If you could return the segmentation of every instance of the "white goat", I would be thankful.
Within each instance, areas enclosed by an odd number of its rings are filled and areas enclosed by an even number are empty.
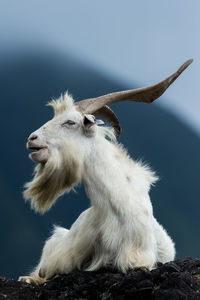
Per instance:
[[[53,234],[45,243],[39,264],[29,276],[21,276],[18,280],[39,284],[44,282],[56,274],[67,273],[77,268],[87,270],[96,270],[102,267],[110,267],[118,269],[124,272],[131,268],[146,268],[150,270],[155,267],[157,262],[164,263],[174,259],[175,251],[173,242],[161,225],[157,222],[153,215],[149,194],[150,187],[157,179],[154,173],[146,166],[139,162],[133,161],[121,145],[117,144],[113,130],[97,126],[102,121],[97,121],[92,114],[104,116],[111,122],[115,129],[116,134],[120,134],[120,126],[116,116],[106,105],[117,101],[128,100],[151,102],[160,96],[166,89],[193,60],[189,60],[178,71],[165,80],[158,84],[147,88],[119,92],[107,95],[94,99],[90,99],[75,103],[67,93],[59,99],[48,104],[54,107],[55,117],[29,136],[27,148],[37,150],[30,155],[33,161],[40,163],[35,167],[35,175],[32,181],[26,184],[25,199],[30,199],[32,208],[43,213],[50,208],[61,194],[68,192],[82,181],[85,187],[87,194],[91,201],[91,207],[82,213],[69,230],[61,227],[55,227]]]

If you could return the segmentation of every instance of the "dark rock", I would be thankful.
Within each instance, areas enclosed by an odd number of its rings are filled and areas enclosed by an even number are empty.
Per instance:
[[[167,299],[172,300],[200,300],[200,259],[185,258],[164,264],[158,264],[157,269],[151,271],[139,270],[130,270],[125,274],[115,271],[103,269],[93,272],[80,271],[76,270],[68,274],[58,276],[40,286],[36,286],[0,277],[0,300],[4,299],[11,300],[27,300],[31,299],[50,300],[63,300],[65,299],[70,300],[74,299],[89,300],[117,300],[132,299],[137,300],[141,299],[150,300],[163,300]]]

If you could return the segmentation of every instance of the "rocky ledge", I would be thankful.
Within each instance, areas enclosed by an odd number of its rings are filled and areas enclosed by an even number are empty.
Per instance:
[[[150,272],[143,270],[131,270],[125,274],[116,271],[103,269],[93,272],[80,271],[76,270],[66,275],[57,276],[43,285],[39,286],[30,285],[25,283],[0,277],[0,299],[17,299],[21,300],[38,299],[42,300],[69,299],[79,299],[83,300],[90,299],[96,300],[100,299],[102,300],[111,299],[115,300],[132,299],[154,299],[159,300],[166,299],[173,300],[200,299],[200,259],[187,258],[164,264],[159,264],[158,268]]]

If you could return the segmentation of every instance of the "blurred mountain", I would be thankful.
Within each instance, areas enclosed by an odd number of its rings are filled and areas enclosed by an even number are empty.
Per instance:
[[[97,96],[111,92],[134,87],[125,86],[94,69],[88,67],[71,56],[64,57],[50,53],[41,54],[28,52],[18,55],[0,57],[0,87],[1,103],[0,132],[1,142],[0,155],[1,159],[0,178],[1,197],[0,202],[0,242],[0,276],[15,277],[26,274],[35,266],[39,258],[44,241],[49,236],[53,224],[69,227],[82,211],[89,206],[89,202],[82,187],[78,188],[76,193],[63,196],[45,216],[36,215],[22,199],[23,184],[31,178],[34,164],[29,159],[25,146],[28,135],[53,116],[52,111],[44,106],[51,98],[55,98],[68,89],[76,100]],[[151,195],[155,216],[169,232],[176,244],[177,250],[177,257],[190,256],[198,257],[200,252],[200,243],[198,237],[200,235],[199,216],[200,205],[199,201],[200,187],[199,180],[200,162],[199,158],[200,148],[200,140],[186,125],[170,113],[162,109],[156,104],[127,103],[111,105],[120,120],[123,131],[119,140],[127,147],[132,157],[149,163],[161,179],[152,190]]]

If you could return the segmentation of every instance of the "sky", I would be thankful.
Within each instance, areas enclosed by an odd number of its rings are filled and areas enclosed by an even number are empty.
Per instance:
[[[200,120],[199,116],[200,106],[200,40],[199,36],[200,22],[199,14],[200,0],[177,0],[173,1],[147,0],[134,1],[104,0],[61,0],[57,1],[47,0],[0,0],[0,37],[1,53],[11,53],[15,51],[23,51],[31,47],[41,47],[50,49],[56,53],[64,55],[71,53],[88,65],[96,68],[123,83],[139,87],[154,84],[170,75],[187,59],[194,58],[194,62],[166,92],[164,97],[157,103],[171,111],[186,122],[200,135]]]

